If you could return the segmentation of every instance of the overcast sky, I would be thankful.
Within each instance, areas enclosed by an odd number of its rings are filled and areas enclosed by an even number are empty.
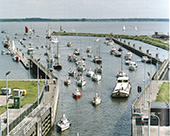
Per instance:
[[[52,18],[169,18],[169,0],[0,0],[0,18],[26,18],[31,17]]]

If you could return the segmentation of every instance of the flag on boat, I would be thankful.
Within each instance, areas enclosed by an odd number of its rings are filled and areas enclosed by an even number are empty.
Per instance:
[[[29,27],[25,26],[25,33],[28,33],[28,28]]]

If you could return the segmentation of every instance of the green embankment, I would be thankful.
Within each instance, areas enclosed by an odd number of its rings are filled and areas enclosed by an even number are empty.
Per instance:
[[[145,43],[150,44],[154,46],[159,47],[166,50],[169,50],[169,42],[165,40],[154,38],[153,38],[146,36],[139,36],[135,35],[137,36],[129,35],[119,35],[115,34],[115,36],[113,33],[113,37],[118,38],[124,39],[128,39],[140,41]],[[96,37],[108,37],[111,35],[109,34],[105,34],[89,33],[81,33],[65,32],[54,32],[51,34],[55,35],[70,36],[81,36]]]
[[[35,102],[37,98],[37,82],[35,81],[8,81],[8,87],[11,88],[11,92],[14,89],[23,89],[27,91],[27,94],[24,96],[22,96],[21,103],[22,103],[21,107],[25,105],[26,104],[31,104]],[[1,114],[6,111],[6,104],[5,102],[5,106],[1,106],[0,109],[0,114]],[[0,81],[0,88],[2,88],[6,87],[6,81]],[[41,91],[42,85],[43,87],[43,82],[40,82],[39,90]],[[13,106],[13,104],[9,104],[9,108],[12,108]],[[0,94],[1,94],[0,96],[2,96],[1,91]]]
[[[158,93],[158,95],[155,101],[156,102],[170,102],[170,83],[168,82],[164,82],[161,87]]]

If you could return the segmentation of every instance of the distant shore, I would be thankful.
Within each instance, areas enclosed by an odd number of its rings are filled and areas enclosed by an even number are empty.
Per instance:
[[[44,18],[2,18],[1,17],[0,22],[154,22],[152,21],[157,22],[169,22],[169,19],[167,18],[113,18],[99,19],[95,19],[91,18],[93,19],[85,18],[70,18],[60,19]]]

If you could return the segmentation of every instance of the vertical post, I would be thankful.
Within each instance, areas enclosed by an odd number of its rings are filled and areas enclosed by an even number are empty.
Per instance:
[[[39,68],[37,64],[37,103],[39,106]]]
[[[151,91],[151,84],[152,86],[151,81],[151,76],[149,72],[148,73],[150,83],[149,90],[149,95],[148,108],[148,136],[150,136],[150,111],[151,105],[150,101],[151,97],[150,99]]]
[[[2,136],[1,125],[1,116],[0,119],[0,136]]]
[[[6,112],[7,124],[7,136],[9,136],[9,121],[8,108],[8,95],[9,91],[8,86],[8,76],[10,73],[10,71],[8,71],[5,76],[6,76],[6,104],[7,108]]]

